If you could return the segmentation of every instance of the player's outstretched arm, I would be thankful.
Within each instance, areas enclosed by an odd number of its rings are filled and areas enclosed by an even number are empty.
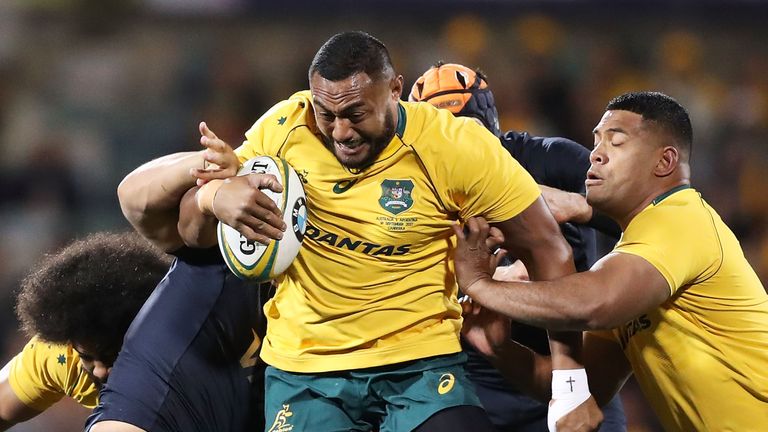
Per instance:
[[[552,364],[550,356],[540,354],[510,338],[510,319],[472,301],[462,303],[464,322],[462,328],[462,337],[494,365],[508,381],[528,395],[543,402],[549,401],[551,394]],[[619,345],[614,341],[591,332],[584,332],[583,359],[590,383],[590,392],[601,406],[609,402],[625,383],[632,371],[628,362]]]
[[[513,219],[496,224],[505,236],[503,247],[523,262],[532,280],[552,280],[575,272],[571,249],[563,237],[543,198],[541,196]],[[548,335],[552,359],[553,375],[569,371],[580,371],[580,385],[570,399],[554,391],[549,416],[550,422],[554,428],[554,422],[568,412],[572,412],[577,424],[583,424],[596,428],[602,420],[602,414],[593,401],[589,401],[589,392],[581,354],[582,335],[578,332],[550,331]],[[485,221],[471,218],[467,224],[470,230],[477,231],[480,226],[486,231],[490,229]],[[486,233],[483,239],[488,239]]]
[[[40,414],[40,411],[33,409],[22,402],[13,390],[9,382],[9,378],[10,362],[0,371],[0,431],[6,430],[16,424],[30,419]]]
[[[589,271],[572,274],[558,279],[530,282],[497,281],[492,279],[488,265],[489,248],[479,246],[486,244],[490,227],[481,218],[471,218],[467,223],[467,235],[460,229],[456,229],[458,240],[455,258],[457,278],[460,289],[482,305],[523,323],[549,329],[562,330],[594,330],[611,329],[633,319],[665,301],[670,295],[669,285],[660,272],[646,260],[636,255],[617,252],[610,253],[597,262]]]
[[[137,231],[160,247],[167,251],[175,250],[183,244],[182,240],[177,230],[179,204],[183,195],[196,184],[203,184],[214,178],[224,179],[235,175],[239,165],[237,158],[230,146],[215,136],[205,123],[200,123],[201,143],[205,149],[197,152],[187,152],[168,155],[144,164],[126,176],[118,188],[118,195],[122,211],[126,218]]]
[[[464,320],[462,334],[465,340],[471,344],[493,364],[506,380],[526,394],[543,402],[547,401],[551,398],[552,364],[550,356],[542,355],[510,339],[510,320],[502,315],[481,306],[476,302],[466,301],[462,303]],[[604,406],[619,391],[631,373],[631,367],[618,344],[611,340],[586,332],[584,338],[583,348],[584,352],[583,359],[589,380],[590,392],[597,405]],[[582,427],[590,428],[599,423],[602,416],[595,406],[585,402],[582,411],[566,414],[557,423],[557,430],[583,430]]]
[[[542,191],[542,194],[551,212],[558,223],[571,222],[588,226],[597,230],[613,238],[618,239],[621,234],[621,230],[618,224],[603,214],[593,209],[587,202],[585,197],[581,193],[570,192],[543,185],[539,185]]]

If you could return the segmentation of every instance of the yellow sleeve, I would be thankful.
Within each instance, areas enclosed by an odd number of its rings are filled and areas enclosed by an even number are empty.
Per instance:
[[[667,207],[665,208],[650,208],[640,213],[630,224],[614,250],[618,252],[633,254],[646,260],[661,273],[669,285],[671,295],[681,288],[711,275],[716,269],[721,259],[721,252],[717,242],[710,238],[715,234],[710,227],[699,223],[694,215],[690,217],[679,207]]]
[[[240,147],[235,150],[241,164],[246,161],[255,157],[264,155],[277,156],[285,138],[291,128],[306,124],[308,116],[311,115],[311,97],[309,91],[302,91],[294,94],[287,100],[278,103],[261,116],[245,134],[246,139]]]
[[[437,157],[442,171],[436,177],[442,182],[447,193],[449,210],[457,211],[462,220],[481,215],[491,222],[499,222],[513,218],[532,204],[540,196],[540,189],[529,173],[517,162],[501,144],[499,138],[487,131],[484,127],[469,119],[456,119],[446,111],[450,117],[444,120],[450,122],[443,128],[454,136],[448,136],[448,148],[443,148]]]
[[[81,370],[77,353],[68,345],[52,344],[42,341],[37,338],[32,338],[20,353],[11,360],[8,379],[12,390],[23,403],[32,408],[41,411],[45,410],[65,396],[70,396],[82,405],[88,408],[93,408],[97,405],[98,391],[86,373]]]

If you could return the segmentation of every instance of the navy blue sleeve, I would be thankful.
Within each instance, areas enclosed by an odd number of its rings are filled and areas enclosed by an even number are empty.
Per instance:
[[[530,172],[537,183],[565,191],[574,193],[585,194],[585,185],[586,173],[590,166],[590,151],[578,143],[569,139],[560,137],[538,137],[525,133],[510,131],[501,138],[502,144],[523,167]],[[593,212],[593,218],[586,225],[616,239],[620,236],[621,231],[616,223],[598,212]]]

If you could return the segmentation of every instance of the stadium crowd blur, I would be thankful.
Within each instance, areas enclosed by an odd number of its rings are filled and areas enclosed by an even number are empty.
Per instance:
[[[261,1],[145,0],[12,0],[0,2],[0,239],[0,346],[3,363],[19,350],[22,341],[13,312],[13,297],[19,279],[42,254],[73,238],[99,229],[126,229],[114,192],[121,178],[142,162],[170,152],[198,149],[197,123],[204,119],[225,140],[237,146],[245,130],[272,104],[307,86],[307,67],[315,50],[330,35],[341,30],[365,30],[385,41],[409,89],[414,79],[438,59],[479,66],[487,73],[498,105],[502,130],[526,130],[538,135],[564,135],[591,147],[591,132],[610,98],[628,90],[660,90],[675,97],[690,110],[694,128],[693,183],[733,229],[765,285],[768,280],[768,52],[767,3],[715,1],[632,2],[562,1],[425,1],[289,2],[290,6]],[[13,431],[80,430],[84,409],[67,404]],[[634,386],[622,391],[632,431],[653,431],[659,429]]]

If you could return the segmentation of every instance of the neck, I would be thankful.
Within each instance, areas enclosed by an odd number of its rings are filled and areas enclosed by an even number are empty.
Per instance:
[[[609,211],[604,211],[607,215],[615,220],[620,226],[623,232],[627,228],[629,224],[640,212],[660,198],[677,188],[691,184],[688,179],[679,179],[676,181],[664,182],[664,183],[648,191],[640,202],[627,211],[619,211],[614,214]]]

